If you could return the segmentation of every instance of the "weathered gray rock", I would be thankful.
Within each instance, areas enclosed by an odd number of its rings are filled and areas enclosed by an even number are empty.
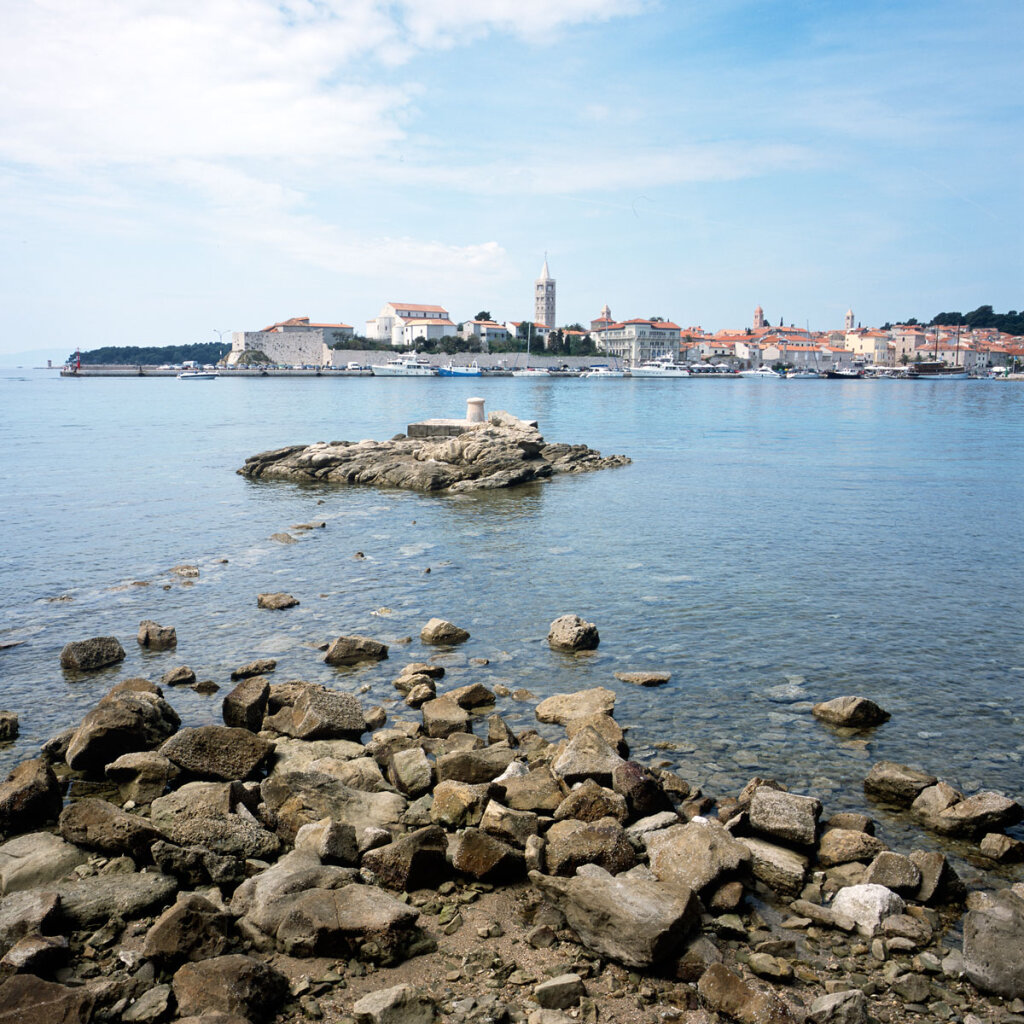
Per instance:
[[[809,1020],[815,1024],[868,1024],[869,1018],[867,1000],[863,992],[858,989],[853,989],[820,996],[809,1005]]]
[[[160,841],[153,844],[150,851],[156,866],[163,873],[174,877],[182,887],[190,889],[209,884],[222,885],[235,885],[245,876],[245,856],[217,853],[204,846],[197,845],[182,847],[173,843]]]
[[[524,848],[530,837],[539,834],[538,815],[532,812],[511,809],[491,799],[487,804],[480,820],[480,829],[520,849]]]
[[[154,751],[142,751],[123,755],[105,767],[105,774],[117,787],[122,801],[132,800],[138,805],[148,804],[163,795],[171,778],[177,776],[178,770],[166,757]]]
[[[179,884],[175,879],[159,873],[139,872],[135,873],[99,875],[57,884],[54,888],[60,900],[60,916],[73,927],[81,929],[95,927],[116,916],[126,920],[143,915],[148,911],[169,901],[176,893]]]
[[[611,786],[614,771],[624,763],[623,759],[599,734],[596,730],[588,726],[569,740],[565,748],[551,766],[553,774],[563,779],[570,785],[590,778],[602,785]]]
[[[469,713],[452,700],[444,697],[425,702],[421,707],[424,728],[428,737],[445,738],[455,733],[471,731],[471,721]]]
[[[872,861],[864,878],[864,883],[881,885],[905,897],[912,897],[918,892],[922,878],[920,870],[908,857],[889,851],[881,851]]]
[[[334,640],[330,645],[323,660],[329,665],[348,665],[366,661],[379,661],[388,658],[388,647],[384,644],[367,637],[359,636],[341,636]]]
[[[540,1006],[547,1009],[565,1009],[578,1005],[582,997],[587,994],[580,975],[573,973],[566,973],[543,981],[534,988],[534,997]]]
[[[45,887],[62,878],[87,860],[87,853],[51,833],[38,832],[17,836],[0,846],[0,894]]]
[[[61,836],[70,843],[114,855],[126,854],[137,861],[149,860],[149,849],[152,844],[166,837],[147,820],[137,815],[129,814],[107,801],[94,798],[84,798],[70,804],[60,814],[58,825]]]
[[[212,725],[181,729],[161,746],[159,753],[183,770],[200,778],[226,780],[244,780],[252,775],[269,760],[274,750],[274,744],[246,729]]]
[[[606,818],[593,822],[583,822],[572,819],[557,822],[549,828],[545,836],[545,865],[547,873],[555,875],[571,875],[583,864],[595,864],[615,875],[628,870],[636,864],[636,853],[621,825],[613,818]]]
[[[456,829],[479,824],[487,801],[489,788],[486,784],[474,785],[453,781],[443,781],[434,788],[430,816],[432,821],[448,829]]]
[[[911,806],[912,813],[917,817],[927,822],[935,817],[948,808],[964,800],[964,794],[947,783],[940,781],[934,785],[924,788],[914,800]]]
[[[832,903],[832,909],[835,914],[845,915],[854,921],[860,934],[870,936],[875,934],[884,918],[903,913],[905,909],[905,903],[898,895],[883,886],[875,884],[860,884],[843,888],[835,896]]]
[[[789,907],[796,916],[808,918],[815,923],[828,927],[841,929],[847,932],[851,932],[857,927],[854,919],[841,913],[836,913],[832,907],[816,904],[803,899],[793,900]]]
[[[262,728],[264,717],[266,713],[270,689],[268,681],[263,676],[254,676],[242,680],[224,699],[222,706],[222,715],[225,726],[248,729],[253,732],[259,732]]]
[[[115,637],[97,637],[86,640],[68,642],[61,651],[60,662],[62,668],[69,671],[93,671],[123,661],[126,655],[123,648]]]
[[[789,849],[753,837],[741,837],[737,840],[750,851],[752,874],[778,893],[792,897],[798,895],[802,890],[809,865],[808,857]]]
[[[447,876],[447,840],[443,829],[436,825],[429,825],[399,838],[388,844],[366,852],[361,860],[363,868],[371,871],[379,884],[392,889],[409,891],[420,888],[435,887]]]
[[[464,642],[470,638],[469,632],[448,621],[436,617],[430,619],[421,630],[420,638],[423,643],[435,645],[456,645]]]
[[[592,728],[613,748],[623,757],[627,757],[629,752],[628,747],[624,739],[625,733],[622,727],[610,715],[598,713],[574,719],[566,723],[565,728],[567,738],[571,740],[575,738],[577,734],[587,728]]]
[[[432,1024],[437,1018],[436,1005],[430,997],[408,985],[402,984],[367,994],[353,1004],[352,1011],[358,1024]]]
[[[876,726],[889,720],[891,715],[869,699],[855,696],[843,696],[813,705],[812,714],[831,725],[854,728],[863,728]]]
[[[259,593],[257,596],[257,605],[259,609],[276,610],[283,610],[300,605],[300,601],[290,594],[283,592],[273,592],[271,593]]]
[[[723,1014],[743,1024],[795,1024],[795,1018],[788,1005],[774,991],[758,989],[746,982],[722,964],[718,963],[710,965],[698,982],[697,989],[702,1003],[713,1011]]]
[[[137,635],[137,641],[139,645],[153,651],[161,651],[175,648],[177,643],[176,631],[174,627],[164,627],[151,620],[143,620],[140,624]]]
[[[399,825],[408,803],[401,795],[386,792],[367,793],[348,787],[330,775],[311,771],[274,773],[261,783],[261,794],[270,811],[276,815],[278,833],[287,840],[291,841],[301,826],[327,817],[352,826],[359,832],[368,827],[393,827]]]
[[[554,815],[556,821],[572,818],[582,821],[591,822],[610,816],[623,824],[628,819],[628,810],[626,800],[622,795],[600,785],[592,779],[588,778],[582,783],[575,787],[556,809]]]
[[[288,983],[285,977],[268,965],[255,958],[238,954],[232,954],[183,965],[174,975],[172,984],[180,1016],[199,1015],[213,1011],[245,1018],[256,1024],[273,1019],[288,994]]]
[[[350,694],[329,690],[322,687],[309,685],[305,687],[292,706],[265,720],[265,726],[299,739],[312,740],[343,739],[357,742],[368,727],[358,698]]]
[[[490,706],[495,703],[495,694],[489,689],[480,683],[472,683],[445,692],[441,696],[447,699],[452,700],[464,709],[471,709]]]
[[[0,785],[0,833],[24,832],[55,820],[60,813],[63,801],[59,785],[53,770],[42,757],[20,762]]]
[[[231,680],[236,681],[257,676],[261,676],[273,672],[276,668],[276,659],[269,658],[255,660],[246,664],[231,672]]]
[[[909,807],[924,788],[936,784],[936,777],[911,767],[894,762],[882,761],[873,765],[864,781],[864,789],[867,794],[892,805],[904,807]]]
[[[818,863],[827,867],[858,861],[868,862],[887,848],[880,839],[862,832],[837,828],[829,830],[822,835],[818,850]]]
[[[5,955],[17,941],[27,935],[48,930],[56,923],[58,914],[58,898],[55,892],[42,890],[16,892],[0,898],[0,956]]]
[[[355,830],[352,826],[324,818],[319,821],[302,826],[296,835],[294,845],[295,850],[307,851],[313,854],[323,863],[333,863],[345,865],[355,865],[358,861],[358,843]]]
[[[568,788],[554,776],[546,765],[542,765],[529,771],[527,775],[505,779],[501,784],[504,789],[503,803],[512,809],[533,811],[541,814],[554,812],[568,793]]]
[[[64,935],[46,936],[35,933],[30,933],[17,940],[0,960],[0,971],[5,975],[20,972],[42,976],[49,975],[66,961],[70,954],[70,944]]]
[[[986,791],[974,795],[945,809],[937,815],[927,819],[927,824],[940,834],[960,837],[973,838],[988,832],[1004,830],[1018,824],[1024,817],[1024,809],[1019,804],[1000,793]]]
[[[979,851],[983,856],[1000,863],[1013,863],[1024,860],[1024,842],[1020,841],[1002,833],[986,833],[979,844]]]
[[[966,894],[965,887],[954,869],[943,854],[937,851],[928,851],[914,850],[908,857],[921,873],[921,882],[915,897],[919,901],[932,905],[961,902]]]
[[[575,719],[597,714],[610,715],[614,709],[616,697],[615,692],[603,686],[567,694],[557,694],[540,702],[535,709],[536,718],[542,722],[565,725]]]
[[[31,974],[17,974],[0,984],[0,1024],[87,1024],[92,1019],[95,1000],[93,992],[85,986],[71,987],[43,980]]]
[[[169,984],[162,984],[146,990],[125,1010],[121,1017],[122,1024],[153,1024],[166,1017],[171,1006],[172,988]]]
[[[180,720],[172,707],[155,693],[122,690],[112,691],[86,714],[71,740],[67,750],[67,764],[74,770],[99,775],[107,765],[126,753],[156,749],[179,728]]]
[[[453,867],[461,873],[480,881],[507,883],[521,878],[524,872],[525,860],[522,851],[494,836],[474,827],[459,831],[451,841],[450,850]]]
[[[749,814],[750,826],[755,832],[767,837],[806,847],[814,845],[817,833],[817,823],[823,807],[818,799],[780,791],[763,785],[755,790],[751,799]]]
[[[983,903],[968,911],[963,921],[963,956],[966,975],[980,991],[996,994],[1008,999],[1024,998],[1024,899],[1009,890],[1001,890],[991,894]]]
[[[531,870],[529,879],[537,889],[563,913],[569,925],[588,948],[628,966],[642,968],[662,963],[679,955],[689,934],[699,921],[700,914],[699,903],[691,891],[671,888],[649,879],[615,876],[594,866],[588,866],[571,878],[555,878]]]
[[[659,880],[669,886],[698,893],[712,889],[748,867],[752,859],[750,850],[735,838],[719,823],[708,819],[696,818],[687,823],[649,834],[645,838],[651,869]]]
[[[672,802],[664,791],[657,777],[647,768],[633,761],[628,761],[614,768],[612,776],[612,789],[626,799],[630,818],[635,820],[649,817],[664,812],[674,812]]]
[[[559,617],[550,624],[547,640],[553,649],[573,652],[583,650],[593,650],[599,645],[600,639],[596,625],[574,614],[567,614]]]
[[[143,947],[143,955],[163,963],[204,960],[222,955],[227,947],[232,929],[233,919],[230,914],[220,910],[206,898],[196,893],[180,893],[176,902],[158,917],[146,935]]]
[[[516,752],[510,748],[498,746],[490,746],[480,749],[454,752],[442,755],[437,761],[437,774],[440,781],[457,781],[472,784],[479,784],[496,779],[503,774],[516,757]]]
[[[671,674],[666,671],[616,671],[613,676],[621,681],[644,687],[655,687],[665,685],[671,680]]]
[[[398,438],[383,442],[372,441],[320,443],[308,446],[292,446],[252,456],[238,472],[249,477],[338,484],[366,484],[423,491],[451,490],[456,492],[507,487],[543,479],[559,473],[576,473],[626,464],[629,460],[623,456],[601,457],[600,453],[581,445],[547,444],[534,426],[506,413],[492,413],[485,424],[472,425],[458,436],[443,438]]]
[[[396,788],[408,797],[415,798],[430,790],[433,783],[433,767],[422,748],[412,747],[405,750],[397,751],[390,759],[388,771],[389,779]]]

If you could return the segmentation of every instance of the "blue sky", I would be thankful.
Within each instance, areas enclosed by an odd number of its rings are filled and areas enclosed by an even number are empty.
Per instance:
[[[212,341],[216,330],[253,329],[295,315],[362,326],[388,300],[443,304],[458,321],[486,308],[501,320],[529,315],[533,282],[548,252],[562,323],[591,320],[606,301],[617,317],[657,315],[709,329],[745,326],[760,303],[770,321],[836,328],[850,305],[864,325],[991,303],[1000,311],[1024,307],[1023,4],[1018,0],[772,2],[657,0],[205,0],[201,3],[161,0],[28,0],[5,10],[0,38],[0,293],[6,320],[0,351]]]

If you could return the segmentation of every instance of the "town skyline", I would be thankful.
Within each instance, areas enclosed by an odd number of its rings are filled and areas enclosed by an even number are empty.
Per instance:
[[[466,317],[482,307],[513,321],[531,316],[534,278],[546,251],[559,286],[558,321],[586,323],[606,303],[625,316],[668,315],[713,330],[743,326],[758,303],[772,322],[833,329],[850,306],[864,325],[990,302],[998,309],[1019,309],[1024,267],[1024,146],[1018,97],[1024,90],[1016,43],[1024,33],[1024,8],[1014,0],[792,5],[781,0],[731,0],[711,6],[661,0],[600,0],[443,3],[433,0],[216,1],[195,12],[143,0],[127,12],[112,0],[80,5],[28,1],[7,12],[0,69],[1,299],[7,315],[0,356],[45,345],[40,320],[71,325],[81,347],[204,339],[298,315],[359,322],[387,300],[440,301]]]

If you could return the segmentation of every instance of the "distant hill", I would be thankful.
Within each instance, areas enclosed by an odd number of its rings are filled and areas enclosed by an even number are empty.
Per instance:
[[[186,361],[215,364],[230,351],[231,345],[213,342],[181,345],[140,347],[132,346],[107,346],[92,350],[81,352],[80,356],[82,364],[119,364],[142,365],[180,364]],[[73,363],[78,356],[73,352],[66,361]]]
[[[1024,335],[1024,311],[1011,310],[1004,314],[995,313],[991,305],[983,305],[965,314],[954,311],[939,313],[925,324],[914,318],[894,322],[911,326],[931,326],[935,325],[946,326],[963,326],[969,329],[982,328],[994,328],[1004,333],[1019,336]],[[893,325],[888,323],[882,326],[884,330]]]

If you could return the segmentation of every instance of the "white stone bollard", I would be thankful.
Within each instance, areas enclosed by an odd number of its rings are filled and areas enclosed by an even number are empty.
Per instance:
[[[470,423],[485,423],[484,406],[485,399],[480,397],[472,397],[467,399],[467,409],[466,420]]]

